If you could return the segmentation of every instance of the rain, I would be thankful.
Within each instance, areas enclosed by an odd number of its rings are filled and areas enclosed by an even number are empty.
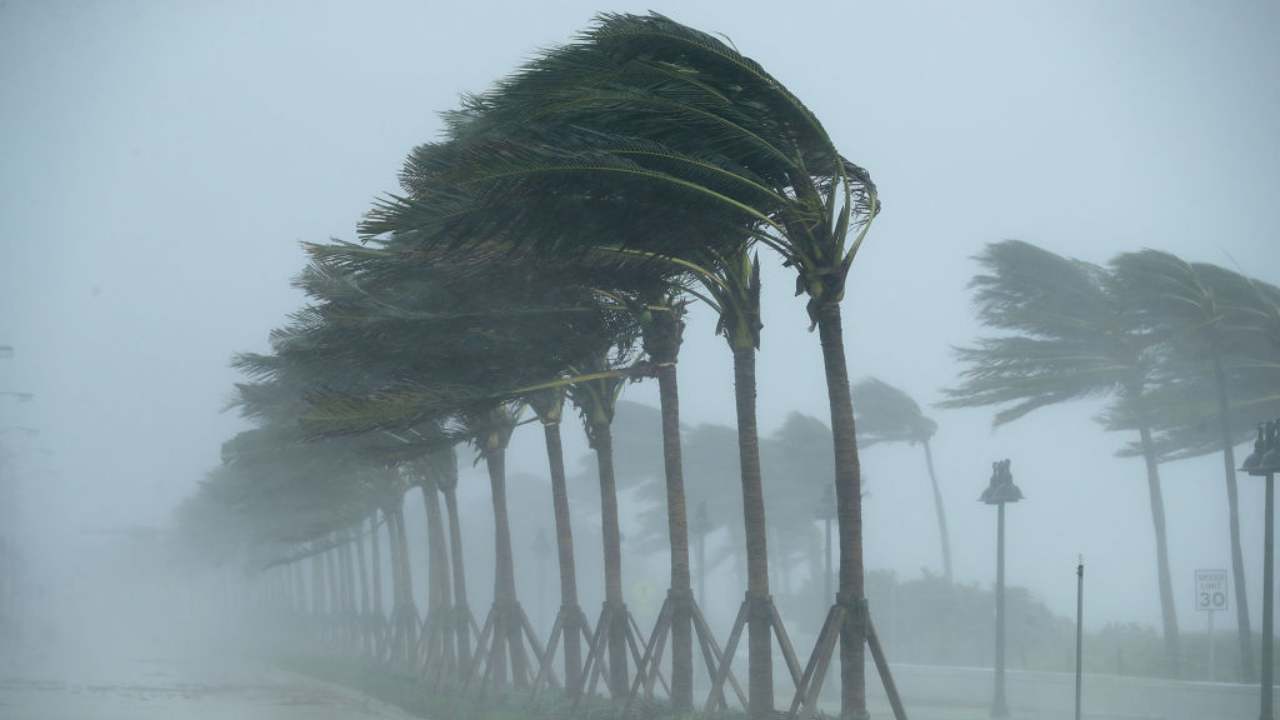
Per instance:
[[[526,719],[863,718],[1228,719],[1274,717],[1273,480],[1280,467],[1280,70],[1280,9],[1268,2],[855,2],[525,3],[0,1],[0,491],[0,718]]]

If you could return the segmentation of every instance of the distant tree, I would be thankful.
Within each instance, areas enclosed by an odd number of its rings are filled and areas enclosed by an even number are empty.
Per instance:
[[[825,571],[822,561],[821,542],[814,524],[823,503],[829,503],[834,494],[828,480],[834,471],[832,434],[826,423],[815,417],[792,411],[780,426],[761,442],[761,455],[766,478],[773,478],[765,486],[770,528],[774,535],[770,547],[771,567],[775,567],[781,585],[777,592],[794,597],[803,590],[791,584],[790,577],[799,560],[807,559],[813,577],[820,578]],[[822,593],[817,604],[806,603],[803,612],[821,615],[826,596]],[[799,610],[798,603],[792,602],[793,610]]]
[[[701,424],[683,429],[682,436],[684,472],[689,481],[687,488],[687,501],[691,507],[705,506],[708,526],[699,531],[709,534],[724,528],[734,540],[724,544],[722,552],[712,557],[705,568],[699,568],[700,575],[717,566],[729,557],[742,558],[744,549],[742,541],[740,478],[736,449],[737,437],[734,427],[716,424]],[[638,487],[638,499],[650,507],[639,515],[640,527],[637,540],[650,548],[661,545],[665,536],[665,516],[660,506],[662,486],[654,481]]]
[[[937,430],[937,423],[923,414],[918,404],[904,391],[876,378],[868,378],[856,384],[852,390],[858,412],[859,444],[865,448],[880,443],[904,442],[913,445],[919,444],[923,450],[933,495],[944,569],[944,578],[949,582],[953,581],[952,553],[947,526],[945,509],[935,470],[930,443]]]
[[[1213,450],[1222,452],[1227,501],[1241,663],[1246,679],[1254,676],[1251,623],[1240,531],[1235,446],[1252,437],[1253,424],[1268,417],[1257,412],[1270,410],[1267,403],[1240,407],[1237,401],[1258,399],[1249,387],[1266,355],[1266,342],[1257,320],[1267,318],[1264,286],[1230,270],[1204,263],[1191,263],[1164,251],[1146,250],[1119,255],[1112,262],[1118,296],[1137,315],[1145,331],[1160,339],[1165,347],[1160,366],[1161,384],[1153,389],[1147,402],[1156,412],[1160,430],[1155,443],[1165,457],[1189,457]],[[1132,425],[1131,418],[1110,417],[1113,425]]]
[[[1005,335],[981,338],[976,345],[956,350],[964,367],[959,385],[944,391],[947,397],[941,407],[1005,406],[993,418],[996,426],[1021,418],[1036,409],[1071,400],[1103,396],[1136,420],[1144,460],[1156,546],[1156,562],[1168,672],[1175,677],[1180,674],[1179,634],[1169,563],[1166,521],[1153,428],[1155,420],[1146,404],[1146,392],[1151,383],[1156,360],[1155,339],[1142,330],[1135,317],[1118,298],[1113,277],[1102,267],[1063,257],[1026,242],[1012,240],[989,244],[977,258],[984,271],[972,280],[980,321]]]

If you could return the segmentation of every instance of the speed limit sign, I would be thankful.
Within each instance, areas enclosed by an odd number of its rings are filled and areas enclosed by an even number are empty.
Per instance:
[[[1226,611],[1228,602],[1228,581],[1227,570],[1197,570],[1195,574],[1196,594],[1196,610],[1201,611]]]

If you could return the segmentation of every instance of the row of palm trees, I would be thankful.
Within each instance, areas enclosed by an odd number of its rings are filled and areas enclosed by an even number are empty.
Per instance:
[[[1118,454],[1144,459],[1156,549],[1157,572],[1168,674],[1180,675],[1179,634],[1168,557],[1167,526],[1159,474],[1160,463],[1215,453],[1222,454],[1242,671],[1247,679],[1255,676],[1246,577],[1241,548],[1235,446],[1252,438],[1257,423],[1280,414],[1280,288],[1223,267],[1186,261],[1165,251],[1147,250],[1119,254],[1105,267],[1061,256],[1025,242],[1010,240],[989,245],[977,258],[983,270],[971,282],[980,321],[997,333],[956,351],[964,367],[959,385],[946,391],[942,407],[1002,406],[993,420],[997,426],[1017,420],[1040,408],[1076,399],[1105,398],[1109,404],[1097,420],[1106,430],[1131,432],[1138,437]]]
[[[725,42],[660,15],[603,15],[571,43],[549,50],[447,115],[445,139],[413,149],[401,174],[401,192],[379,201],[360,225],[363,242],[308,245],[309,264],[297,280],[310,302],[272,335],[272,353],[239,355],[235,363],[251,380],[239,386],[235,404],[260,425],[228,442],[221,467],[202,493],[236,509],[246,537],[295,544],[343,535],[380,513],[391,535],[394,646],[409,660],[415,640],[400,498],[410,483],[443,495],[452,531],[457,525],[448,486],[455,444],[470,443],[488,468],[496,532],[494,604],[478,628],[465,619],[460,563],[454,562],[451,642],[437,656],[467,654],[466,629],[479,635],[470,662],[457,665],[464,682],[481,668],[496,684],[537,685],[546,673],[538,658],[562,643],[566,686],[576,693],[602,675],[613,698],[631,697],[633,682],[651,687],[660,659],[645,657],[670,633],[671,699],[677,712],[692,708],[694,635],[716,680],[708,706],[721,699],[740,632],[747,636],[749,714],[761,718],[775,711],[772,653],[775,638],[799,689],[792,710],[811,709],[838,640],[843,717],[865,714],[864,647],[877,651],[864,600],[860,474],[840,309],[846,277],[880,205],[870,175],[840,154],[816,115],[763,68]],[[821,342],[832,428],[834,490],[839,541],[839,583],[817,651],[802,671],[770,598],[765,508],[755,402],[755,358],[761,342],[759,249],[775,252],[792,269]],[[723,652],[711,637],[691,590],[676,368],[688,302],[703,302],[715,312],[733,362],[748,592]],[[636,642],[639,631],[624,604],[611,422],[624,384],[650,378],[659,384],[671,572],[670,591],[651,643]],[[527,408],[544,428],[561,569],[562,606],[548,648],[540,648],[516,596],[505,486],[505,450]],[[593,634],[578,601],[559,432],[566,399],[579,413],[599,467],[605,600]],[[442,551],[435,550],[429,606],[449,606]],[[423,627],[443,644],[451,635]],[[583,659],[578,638],[592,635]],[[443,534],[428,531],[438,549]]]
[[[792,709],[811,707],[839,640],[842,717],[865,713],[864,646],[877,649],[865,602],[861,537],[861,479],[840,306],[848,271],[881,205],[868,173],[841,156],[816,116],[761,66],[716,38],[658,15],[605,15],[572,42],[546,52],[446,116],[445,137],[412,150],[401,173],[401,191],[378,202],[360,225],[363,242],[307,245],[309,264],[296,280],[309,302],[272,335],[271,353],[238,355],[236,365],[247,374],[233,402],[258,425],[227,443],[221,465],[186,509],[184,522],[216,548],[248,541],[296,560],[308,552],[327,554],[386,529],[393,594],[386,653],[411,664],[428,658],[440,675],[534,688],[551,680],[546,657],[561,652],[565,686],[579,694],[601,677],[613,698],[633,697],[636,685],[652,687],[669,636],[671,701],[678,711],[693,707],[693,663],[698,649],[716,680],[708,705],[737,683],[726,668],[742,632],[749,652],[746,703],[753,718],[774,711],[773,649],[781,650],[798,691]],[[983,321],[1007,333],[960,352],[970,370],[948,401],[952,405],[1014,403],[996,419],[1004,423],[1045,404],[1111,391],[1118,399],[1107,426],[1137,429],[1148,465],[1159,544],[1164,547],[1156,461],[1216,447],[1196,434],[1206,421],[1223,426],[1219,446],[1244,432],[1244,387],[1265,388],[1275,365],[1250,368],[1236,359],[1260,357],[1251,339],[1239,348],[1212,341],[1161,289],[1130,297],[1122,263],[1098,269],[1018,243],[1002,243],[980,258],[991,273],[975,280]],[[761,340],[760,248],[793,268],[821,346],[828,392],[839,571],[831,608],[808,666],[801,668],[770,599],[766,502],[755,403],[755,359]],[[710,637],[692,590],[677,371],[686,307],[702,301],[715,313],[733,363],[747,594],[724,649]],[[658,382],[670,589],[655,632],[646,643],[624,604],[613,424],[624,385],[648,379]],[[545,648],[518,603],[507,500],[505,453],[512,434],[529,414],[541,425],[547,447],[562,603]],[[605,603],[594,625],[579,606],[572,526],[560,433],[566,401],[579,413],[598,464]],[[495,523],[494,603],[480,624],[468,606],[456,496],[456,445],[472,445],[488,471]],[[423,489],[430,547],[428,622],[419,623],[410,588],[402,499],[410,486]],[[1273,316],[1270,286],[1247,282],[1233,298],[1261,298],[1242,319],[1253,339]],[[912,419],[863,436],[923,443],[931,470],[931,425]],[[1220,350],[1208,380],[1196,380],[1192,336]],[[951,572],[945,518],[934,477],[944,565]],[[1168,597],[1165,634],[1176,646],[1176,627]],[[1213,334],[1237,336],[1233,319]]]

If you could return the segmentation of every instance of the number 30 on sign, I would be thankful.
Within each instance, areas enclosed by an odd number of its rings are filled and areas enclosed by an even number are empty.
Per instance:
[[[1227,572],[1223,570],[1197,570],[1195,574],[1196,592],[1196,609],[1200,611],[1223,611],[1227,609],[1228,597],[1228,587]]]

